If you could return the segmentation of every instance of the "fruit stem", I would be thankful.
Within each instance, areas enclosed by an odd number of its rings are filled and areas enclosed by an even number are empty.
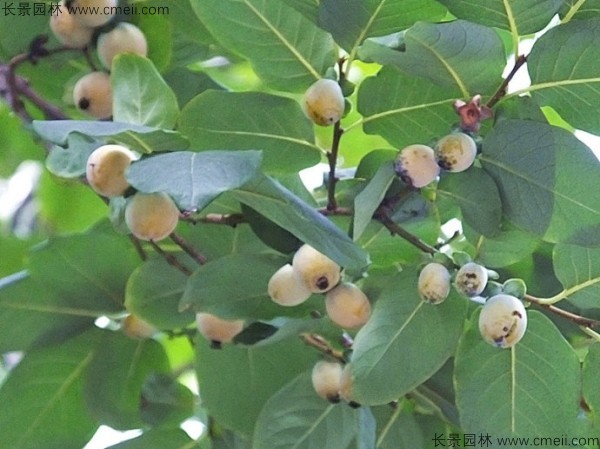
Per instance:
[[[169,264],[177,269],[184,274],[189,277],[193,272],[179,262],[176,257],[171,254],[167,253],[154,241],[150,241],[149,243],[158,254],[166,260]]]
[[[182,249],[200,265],[206,264],[207,258],[186,241],[184,238],[173,232],[169,236],[174,243],[175,243]]]
[[[439,251],[432,246],[424,242],[416,236],[407,231],[392,220],[387,213],[387,212],[380,207],[373,216],[384,225],[393,235],[397,235],[424,252],[433,255]]]
[[[146,262],[147,258],[147,255],[141,243],[138,238],[137,239],[134,235],[130,234],[129,236],[132,243],[141,260]]]

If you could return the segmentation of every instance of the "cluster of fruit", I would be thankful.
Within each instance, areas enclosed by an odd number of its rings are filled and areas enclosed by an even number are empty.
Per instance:
[[[113,59],[117,55],[123,53],[130,53],[146,56],[148,48],[144,33],[135,25],[124,22],[115,23],[113,19],[117,4],[117,0],[62,0],[58,5],[56,11],[50,18],[50,27],[53,33],[60,42],[67,47],[82,49],[88,47],[96,37],[96,48],[99,60],[106,70],[110,71]],[[110,118],[112,114],[112,90],[109,72],[96,70],[87,74],[78,80],[73,89],[73,100],[78,109],[93,117],[100,119]],[[98,13],[91,13],[91,8],[97,8]]]
[[[523,302],[515,296],[503,293],[498,293],[486,300],[479,316],[479,329],[484,340],[497,347],[510,348],[517,344],[524,336],[527,325],[527,315]],[[436,262],[431,262],[422,269],[419,276],[418,285],[419,294],[424,301],[434,304],[438,304],[444,301],[449,295],[451,286],[451,274],[445,266]],[[454,286],[456,290],[464,296],[471,298],[482,295],[488,283],[488,269],[472,261],[459,268],[455,275]]]
[[[268,294],[274,302],[284,306],[294,306],[303,303],[314,293],[325,294],[325,304],[327,314],[332,321],[341,327],[354,329],[364,325],[371,313],[371,306],[369,300],[359,287],[349,282],[341,282],[341,267],[336,263],[309,245],[305,244],[296,251],[293,257],[292,264],[286,264],[273,274],[268,283]]]
[[[467,170],[473,163],[477,154],[477,146],[473,138],[466,133],[456,132],[445,136],[438,141],[434,148],[420,144],[409,145],[400,151],[396,159],[394,167],[396,172],[401,179],[410,186],[416,188],[422,188],[434,181],[439,175],[442,169],[452,173],[457,173]]]
[[[149,241],[158,241],[164,239],[174,231],[179,219],[179,210],[173,200],[166,194],[161,192],[153,193],[137,192],[128,198],[125,208],[125,222],[132,234],[139,239]],[[112,198],[124,195],[130,187],[125,175],[126,171],[136,156],[133,152],[124,146],[111,144],[101,146],[93,151],[88,158],[86,169],[86,177],[89,184],[97,193],[107,198]]]

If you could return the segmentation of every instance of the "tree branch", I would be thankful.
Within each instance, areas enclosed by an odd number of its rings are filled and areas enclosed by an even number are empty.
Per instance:
[[[174,232],[168,236],[193,259],[200,265],[204,265],[207,261],[206,257],[198,251],[183,238]]]
[[[300,336],[301,340],[306,344],[315,348],[321,352],[332,357],[337,360],[343,364],[348,363],[342,351],[337,350],[333,349],[327,341],[321,336],[317,334],[313,333],[301,333]]]
[[[508,85],[522,65],[523,65],[527,62],[527,58],[523,55],[519,55],[516,59],[513,67],[510,72],[492,97],[488,102],[487,105],[488,108],[492,108],[500,99],[506,95]]]

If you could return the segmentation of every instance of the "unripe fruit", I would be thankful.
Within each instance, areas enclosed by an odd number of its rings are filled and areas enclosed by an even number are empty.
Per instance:
[[[338,403],[340,400],[340,392],[342,373],[342,364],[335,362],[331,362],[322,360],[316,363],[312,371],[312,384],[317,394],[321,397],[333,403]]]
[[[178,222],[179,214],[179,210],[171,198],[164,193],[150,193],[150,194],[138,192],[129,201],[125,209],[125,221],[128,227],[134,236],[142,240],[153,241],[158,241],[164,239],[174,231]]]
[[[64,4],[64,0],[59,3],[55,12],[51,15],[49,24],[51,30],[60,43],[67,47],[74,48],[84,48],[90,43],[93,32],[92,28],[81,25],[68,10]]]
[[[508,348],[512,347],[521,340],[524,335],[527,325],[527,314],[522,302],[513,296],[504,294],[499,294],[488,299],[482,309],[479,318],[479,326],[480,332],[485,341],[495,346],[503,348]]]
[[[135,157],[133,153],[125,147],[120,145],[104,145],[93,151],[88,158],[86,169],[86,177],[90,186],[98,193],[103,196],[110,198],[121,195],[126,191],[129,186],[128,182],[125,177],[125,172]]]
[[[474,162],[477,152],[477,147],[475,141],[469,135],[462,133],[455,133],[446,136],[439,140],[435,149],[438,163],[440,167],[450,172],[461,172],[469,168]]]
[[[319,126],[329,126],[339,121],[344,113],[345,105],[343,93],[339,85],[336,81],[329,79],[320,79],[311,85],[305,93],[302,103],[302,108],[306,116]]]
[[[319,252],[308,244],[304,244],[294,255],[292,263],[293,268],[312,293],[323,293],[328,291],[338,284],[340,277],[340,266],[323,254]]]
[[[196,322],[199,332],[208,340],[217,346],[223,343],[231,342],[235,336],[243,330],[244,322],[243,320],[225,320],[208,313],[198,313],[196,316]]]
[[[277,303],[284,306],[294,306],[302,303],[310,297],[311,291],[290,264],[286,264],[273,274],[268,283],[268,293],[272,300]]]
[[[455,280],[455,288],[462,294],[471,297],[477,296],[483,292],[488,281],[488,273],[486,268],[473,262],[471,262],[462,266],[457,272]]]
[[[153,337],[157,333],[157,329],[150,324],[135,315],[131,314],[124,319],[122,326],[122,330],[128,337],[132,338],[145,339]]]
[[[434,304],[438,304],[444,301],[449,295],[451,283],[450,280],[450,273],[444,265],[437,263],[428,263],[422,270],[419,276],[418,285],[419,294],[424,301]]]
[[[429,184],[435,180],[439,174],[440,168],[435,158],[434,150],[426,145],[415,144],[406,147],[397,155],[394,167],[396,172],[404,182],[413,187],[417,188],[421,188]]]
[[[73,8],[77,8],[73,14],[74,17],[81,25],[89,27],[99,27],[109,22],[116,12],[116,7],[119,0],[67,0],[66,3]]]
[[[356,328],[365,324],[370,316],[371,312],[371,305],[366,295],[356,285],[349,283],[342,283],[337,286],[326,294],[326,310],[329,317],[333,322],[342,327],[347,328]]]
[[[81,110],[89,115],[99,119],[108,119],[112,114],[112,89],[109,75],[104,72],[96,71],[88,74],[79,79],[74,87],[73,94],[74,104]]]
[[[341,399],[347,401],[350,406],[354,408],[360,407],[360,404],[354,401],[352,389],[353,389],[353,378],[351,372],[351,364],[349,363],[344,366],[342,372],[340,384],[340,395]]]
[[[121,22],[115,28],[108,32],[100,35],[97,44],[97,50],[100,61],[107,69],[111,68],[112,61],[115,56],[122,53],[130,53],[142,56],[147,56],[147,41],[143,32],[136,26],[129,23]]]

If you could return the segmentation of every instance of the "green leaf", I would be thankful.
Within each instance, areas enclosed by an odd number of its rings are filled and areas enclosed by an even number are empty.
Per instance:
[[[377,76],[368,78],[359,87],[357,109],[365,117],[362,121],[364,131],[369,134],[378,134],[385,138],[388,142],[399,149],[416,142],[427,142],[433,139],[447,134],[452,124],[458,120],[451,104],[462,95],[459,90],[439,87],[432,83],[420,78],[408,76],[391,67],[384,67]]]
[[[152,63],[148,59],[132,54],[120,54],[113,60],[111,72],[111,80],[113,91],[113,117],[114,121],[168,129],[173,129],[179,114],[179,109],[175,95],[162,78]]]
[[[138,267],[130,276],[127,285],[125,296],[125,305],[126,309],[159,329],[172,329],[186,326],[194,320],[194,314],[190,312],[183,312],[178,309],[179,302],[186,286],[187,276],[167,263],[163,258],[148,260]]]
[[[3,332],[0,338],[0,353],[11,351],[24,350],[33,347],[63,340],[73,334],[93,325],[94,319],[102,313],[95,304],[85,304],[86,299],[79,295],[75,297],[68,297],[50,289],[43,283],[31,278],[26,272],[20,272],[0,280],[0,325],[2,329],[10,329],[10,332]]]
[[[193,440],[181,429],[152,429],[145,432],[140,436],[109,447],[106,449],[188,449],[201,448],[199,443],[194,444]]]
[[[201,338],[197,338],[197,372],[203,404],[211,415],[226,427],[236,431],[247,437],[252,435],[257,418],[266,401],[283,386],[314,363],[314,355],[298,340],[287,340],[277,344],[262,346],[241,347],[233,345],[225,345],[221,350],[211,349],[209,342]]]
[[[171,376],[160,374],[153,374],[148,377],[142,387],[142,399],[141,416],[144,422],[156,427],[158,426],[167,427],[177,427],[185,420],[193,415],[195,402],[195,396],[189,389],[177,381]]]
[[[377,209],[381,203],[388,189],[396,177],[393,164],[387,163],[382,165],[364,189],[355,198],[354,205],[353,237],[356,242],[366,229],[372,218],[373,214]]]
[[[118,143],[142,153],[150,153],[158,151],[168,151],[183,150],[190,146],[188,140],[175,131],[171,131],[125,123],[97,121],[55,120],[51,121],[33,121],[33,128],[42,138],[63,147],[69,143],[69,137],[71,133],[83,134],[105,143]]]
[[[533,253],[539,244],[539,239],[528,232],[509,226],[503,226],[499,234],[490,237],[486,237],[474,231],[467,225],[463,222],[463,228],[466,238],[477,248],[476,259],[483,265],[490,268],[496,268],[505,267],[518,262]]]
[[[438,195],[445,196],[460,207],[464,221],[479,233],[488,236],[493,236],[498,234],[500,230],[500,223],[502,212],[502,205],[497,186],[492,178],[483,170],[477,167],[472,167],[465,171],[458,173],[444,173],[441,177],[437,191]]]
[[[127,173],[127,177],[131,185],[143,192],[164,192],[169,194],[179,207],[185,210],[201,210],[221,193],[240,187],[248,181],[257,173],[261,160],[261,153],[257,151],[206,151],[201,153],[187,152],[176,152],[159,155],[132,164]]]
[[[600,410],[600,389],[598,375],[598,371],[600,368],[600,344],[597,343],[590,346],[583,364],[583,395],[586,402],[595,414],[596,418]]]
[[[257,420],[253,443],[253,449],[310,449],[324,446],[328,449],[346,449],[355,435],[355,411],[343,404],[332,404],[318,396],[314,391],[311,381],[310,373],[306,372],[298,376],[271,397],[266,403]]]
[[[361,55],[381,64],[391,64],[408,74],[426,79],[440,86],[455,89],[460,93],[459,97],[466,99],[476,94],[487,95],[493,94],[501,82],[501,74],[506,63],[503,43],[497,33],[487,27],[460,20],[438,24],[419,22],[406,32],[400,44],[400,50],[390,49],[381,44],[372,43],[363,50]]]
[[[6,103],[0,103],[0,142],[2,142],[3,148],[10,149],[10,151],[0,151],[0,177],[10,177],[22,161],[28,159],[37,160],[43,157],[43,152],[41,147],[35,143],[30,132],[22,126],[22,122],[12,113]]]
[[[368,264],[368,254],[353,243],[351,239],[330,221],[313,208],[309,206],[280,184],[268,177],[263,176],[257,178],[240,188],[233,191],[233,195],[236,199],[252,208],[273,222],[286,229],[302,241],[312,246],[335,261],[341,266],[351,271],[362,271]]]
[[[356,335],[351,362],[353,381],[352,398],[361,404],[370,405],[384,404],[396,399],[423,382],[439,369],[454,352],[461,332],[466,311],[467,302],[453,291],[447,300],[439,305],[427,304],[420,299],[417,287],[418,274],[412,269],[407,269],[391,278],[386,278],[383,289],[374,277],[363,289],[375,304],[372,316],[367,323]],[[415,342],[418,342],[418,351],[415,351]]]
[[[314,144],[313,126],[303,113],[298,103],[291,99],[259,92],[227,92],[209,90],[199,95],[186,106],[182,112],[179,128],[191,141],[193,148],[198,150],[215,149],[245,150],[256,149],[263,151],[265,169],[270,172],[289,173],[314,165],[319,162],[321,154],[319,147]]]
[[[586,248],[573,245],[559,244],[554,247],[553,256],[554,271],[565,291],[560,295],[567,297],[569,301],[579,308],[585,309],[594,308],[600,308],[600,249],[596,248]]]
[[[600,100],[600,77],[594,63],[600,56],[600,47],[596,44],[600,38],[600,18],[570,22],[551,29],[536,41],[526,61],[531,80],[531,86],[526,89],[539,104],[551,106],[568,122],[576,128],[596,134],[600,134],[600,119],[597,114],[596,106]],[[560,49],[559,55],[555,49]]]
[[[312,83],[323,76],[327,69],[335,63],[335,55],[333,41],[329,35],[284,2],[267,0],[192,0],[192,5],[200,19],[213,35],[226,47],[237,52],[250,61],[260,78],[276,89],[287,91],[303,91]]]
[[[561,242],[592,246],[600,244],[600,197],[589,193],[595,191],[600,174],[600,165],[592,152],[569,132],[546,124],[531,121],[505,120],[498,123],[483,142],[483,152],[479,157],[483,167],[494,179],[499,189],[505,217],[517,226],[551,242]]]
[[[93,356],[98,331],[91,331],[62,344],[29,351],[22,360],[12,371],[0,389],[0,401],[2,405],[0,412],[0,447],[15,449],[48,448],[68,448],[83,447],[96,429],[98,424],[93,420],[85,406],[82,395],[84,376]]]
[[[486,0],[482,1],[464,0],[439,0],[442,4],[446,5],[451,13],[457,17],[491,27],[510,30],[520,36],[534,33],[544,28],[558,11],[563,2],[562,0]]]
[[[149,376],[155,373],[168,373],[169,369],[167,357],[160,343],[152,339],[134,340],[120,333],[107,331],[100,340],[93,358],[87,367],[85,387],[84,391],[86,404],[94,417],[101,422],[116,429],[126,429],[142,427],[141,410],[144,404],[141,400],[142,387]]]
[[[455,374],[456,396],[464,432],[490,434],[494,436],[505,436],[544,437],[566,433],[576,433],[576,428],[581,386],[579,361],[574,351],[550,320],[537,311],[528,311],[528,328],[522,340],[514,347],[506,350],[493,347],[481,338],[477,325],[479,313],[478,309],[474,314],[460,343],[455,360]]]
[[[267,287],[270,277],[285,263],[286,259],[269,255],[232,254],[210,262],[196,270],[189,279],[182,298],[180,307],[185,310],[191,306],[197,311],[208,312],[224,318],[243,318],[247,317],[269,319],[282,314],[285,309],[271,300],[267,291]],[[311,311],[308,305],[286,310],[295,314],[306,315]]]
[[[93,151],[101,145],[100,143],[80,134],[73,133],[68,136],[67,147],[64,148],[55,144],[51,149],[46,160],[46,167],[48,171],[57,176],[65,178],[76,178],[80,176],[85,175],[89,156]]]
[[[98,315],[122,310],[126,282],[139,260],[130,242],[124,237],[114,233],[107,233],[93,230],[87,233],[52,238],[46,243],[37,247],[31,254],[29,264],[31,277],[62,297],[70,299],[69,303],[75,313],[78,307],[88,311],[95,310]],[[93,247],[93,256],[89,251]]]
[[[337,43],[351,54],[366,38],[391,34],[406,29],[417,21],[424,20],[435,22],[444,18],[446,11],[440,4],[430,0],[350,0],[342,2],[335,0],[321,0],[320,5],[320,12],[319,17],[321,26],[331,32]]]
[[[431,436],[429,435],[424,436],[413,414],[409,412],[400,405],[396,409],[392,409],[388,406],[373,407],[373,411],[377,421],[377,426],[378,432],[376,444],[376,449],[402,449],[423,448],[427,447],[425,444],[426,438]]]
[[[584,1],[574,0],[564,0],[563,5],[560,11],[560,17],[566,22],[570,20],[577,20],[598,17],[600,16],[600,0],[588,0]]]

